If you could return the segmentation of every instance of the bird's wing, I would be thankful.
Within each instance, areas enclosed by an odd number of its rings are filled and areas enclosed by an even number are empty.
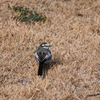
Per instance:
[[[36,56],[35,57],[37,61],[40,61],[47,60],[52,56],[50,50],[45,49],[43,50],[39,50],[41,49],[37,50]]]
[[[52,54],[48,52],[48,53],[45,57],[45,59],[49,59],[52,55]]]
[[[39,61],[39,59],[37,53],[36,53],[35,57],[36,61],[40,62]]]
[[[47,53],[42,52],[44,53],[40,52],[38,53],[37,53],[39,61],[43,61],[45,58],[47,54]]]

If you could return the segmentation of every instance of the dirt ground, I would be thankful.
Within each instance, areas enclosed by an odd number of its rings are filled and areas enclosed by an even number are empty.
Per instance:
[[[100,0],[0,0],[0,100],[84,100],[87,94],[95,94],[100,93]],[[22,23],[11,18],[16,14],[13,10],[8,10],[8,5],[12,6],[21,6],[28,7],[40,13],[42,12],[46,15],[47,19],[45,23],[36,22],[35,25]],[[42,78],[37,75],[38,69],[38,64],[34,59],[36,51],[41,42],[46,42],[52,46],[50,49],[52,53],[52,61],[51,65],[44,66],[44,73]],[[94,97],[88,97],[87,100],[100,100],[100,96],[96,96]]]

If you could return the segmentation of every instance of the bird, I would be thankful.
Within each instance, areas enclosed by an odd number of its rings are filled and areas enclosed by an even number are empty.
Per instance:
[[[38,76],[42,76],[43,68],[44,64],[49,62],[51,60],[52,56],[51,51],[50,52],[49,47],[51,47],[51,45],[47,44],[49,43],[44,42],[42,43],[41,43],[36,52],[35,59],[39,64],[38,72]]]

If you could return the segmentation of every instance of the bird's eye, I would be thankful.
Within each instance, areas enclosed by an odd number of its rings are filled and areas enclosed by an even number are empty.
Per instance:
[[[44,44],[41,45],[44,46]]]

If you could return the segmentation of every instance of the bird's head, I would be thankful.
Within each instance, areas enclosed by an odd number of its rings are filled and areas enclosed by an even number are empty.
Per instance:
[[[40,47],[48,49],[48,48],[52,46],[50,45],[45,42],[44,42],[40,44]]]

